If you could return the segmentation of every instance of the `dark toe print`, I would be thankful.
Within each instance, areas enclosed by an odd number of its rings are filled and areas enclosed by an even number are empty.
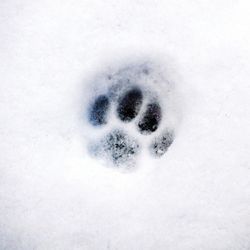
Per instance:
[[[142,91],[138,88],[133,88],[124,94],[118,103],[117,112],[120,119],[125,122],[128,122],[135,118],[138,114],[140,110],[142,104],[143,94],[142,96]]]
[[[157,103],[152,103],[147,105],[147,108],[143,116],[138,125],[139,129],[142,134],[149,134],[157,130],[158,127],[161,119],[162,114],[161,113],[161,108],[159,104]]]
[[[166,153],[171,144],[173,143],[174,137],[173,133],[168,132],[166,133],[165,133],[161,136],[155,139],[153,143],[152,143],[150,147],[150,151],[156,156],[159,157]]]
[[[92,125],[96,126],[106,124],[107,122],[107,114],[110,104],[110,102],[107,96],[103,95],[101,95],[97,97],[94,102],[91,106],[89,112],[89,121]]]
[[[119,165],[125,163],[126,163],[131,160],[132,157],[138,153],[139,147],[138,143],[133,139],[123,132],[119,130],[114,130],[107,135],[102,142],[102,148],[107,156],[112,160],[115,165]]]

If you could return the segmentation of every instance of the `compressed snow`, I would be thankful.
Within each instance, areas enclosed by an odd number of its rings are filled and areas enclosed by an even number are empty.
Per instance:
[[[250,156],[250,97],[250,62],[249,3],[243,0],[191,1],[144,1],[50,0],[1,0],[0,5],[0,54],[1,58],[0,77],[0,117],[1,121],[0,134],[0,249],[17,250],[37,249],[42,250],[94,249],[145,250],[158,249],[189,250],[193,249],[212,250],[250,250]],[[104,135],[114,126],[118,125],[118,121],[109,116],[107,125],[97,130],[86,123],[86,106],[93,97],[107,87],[103,82],[97,84],[94,79],[103,79],[103,75],[118,71],[127,65],[153,62],[155,80],[162,78],[170,85],[155,84],[153,88],[171,113],[163,112],[166,121],[175,132],[174,141],[163,157],[155,158],[146,150],[141,153],[134,171],[118,171],[90,156],[86,146],[89,139]],[[137,139],[142,137],[131,122],[126,129]],[[150,145],[151,139],[145,139],[143,146]],[[157,131],[156,138],[161,135]]]

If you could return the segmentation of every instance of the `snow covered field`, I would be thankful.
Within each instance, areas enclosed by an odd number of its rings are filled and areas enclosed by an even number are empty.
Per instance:
[[[109,250],[250,250],[250,61],[250,2],[242,0],[159,0],[110,0],[106,1],[90,0],[0,0],[0,153],[0,250]],[[178,121],[175,140],[165,155],[158,159],[149,156],[147,151],[141,153],[135,171],[122,172],[112,167],[106,167],[88,155],[85,142],[89,127],[84,123],[84,114],[90,94],[85,87],[99,74],[134,61],[151,60],[166,68],[165,73],[169,81],[175,84]],[[113,120],[107,125],[112,128]]]

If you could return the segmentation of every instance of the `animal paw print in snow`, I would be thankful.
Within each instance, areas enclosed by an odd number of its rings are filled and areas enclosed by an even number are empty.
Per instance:
[[[136,161],[136,157],[141,153],[142,148],[147,147],[147,152],[156,157],[160,157],[164,155],[174,140],[174,135],[173,130],[165,129],[161,130],[156,137],[155,134],[164,122],[165,118],[165,114],[159,96],[151,88],[149,82],[154,79],[148,79],[149,71],[139,67],[139,69],[127,69],[122,71],[117,74],[109,75],[105,81],[99,81],[103,88],[98,94],[94,94],[93,98],[90,102],[88,107],[87,118],[89,124],[95,129],[100,131],[101,135],[95,141],[91,140],[89,147],[89,152],[94,157],[107,160],[115,166],[120,167],[125,165],[134,166]],[[146,86],[143,82],[147,82]]]

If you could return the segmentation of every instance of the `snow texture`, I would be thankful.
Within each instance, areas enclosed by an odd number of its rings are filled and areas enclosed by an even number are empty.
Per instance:
[[[0,153],[0,250],[100,250],[104,249],[115,250],[167,250],[250,250],[250,244],[250,83],[250,65],[249,0],[206,0],[200,1],[168,0],[164,1],[118,0],[99,1],[95,0],[19,0],[1,0],[0,5],[0,89]],[[114,102],[104,105],[110,111],[100,120],[92,119],[94,125],[88,122],[89,102],[110,89],[109,78],[119,80],[124,74],[134,79],[145,79],[136,83],[154,92],[155,96],[147,95],[158,100],[162,114],[158,129],[149,135],[141,134],[137,126],[141,113],[130,122],[117,120]],[[124,135],[123,140],[131,142],[137,158],[134,171],[118,171],[90,155],[89,144],[103,138],[106,148],[113,147],[112,137],[119,141],[121,131],[130,135],[129,139]],[[116,84],[111,93],[114,99],[119,98],[125,85]],[[159,157],[164,151],[165,144],[170,145],[165,153]],[[160,139],[162,143],[155,147],[155,141]],[[146,65],[152,71],[141,70]]]

